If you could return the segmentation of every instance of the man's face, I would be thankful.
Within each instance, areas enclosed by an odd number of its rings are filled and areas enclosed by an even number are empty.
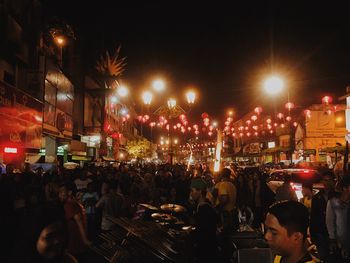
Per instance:
[[[196,189],[197,188],[191,188],[190,197],[191,195],[192,200],[197,201],[198,201],[200,197],[201,191]]]
[[[288,235],[287,229],[280,225],[278,219],[272,214],[268,213],[265,220],[265,238],[272,251],[277,254],[283,256],[288,256],[293,253],[295,247],[301,234],[299,233],[295,233]]]

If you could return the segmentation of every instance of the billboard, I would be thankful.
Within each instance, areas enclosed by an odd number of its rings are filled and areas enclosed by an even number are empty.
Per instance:
[[[12,86],[0,81],[0,116],[1,120],[0,133],[0,145],[4,146],[8,145],[12,146],[15,145],[20,147],[41,149],[42,122],[43,116],[42,117],[43,103],[20,90],[13,87]]]

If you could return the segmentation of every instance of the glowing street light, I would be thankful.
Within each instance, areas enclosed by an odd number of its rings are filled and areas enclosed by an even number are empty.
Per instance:
[[[189,104],[193,104],[195,101],[196,95],[194,91],[188,91],[186,94],[187,101]]]
[[[54,40],[59,46],[63,46],[65,43],[65,38],[62,36],[56,36],[55,35]]]
[[[153,94],[149,91],[145,91],[144,93],[143,91],[142,98],[145,105],[150,105],[153,97]]]
[[[271,95],[275,95],[281,92],[284,87],[284,82],[280,77],[276,76],[272,76],[268,78],[264,81],[264,89],[267,93]]]
[[[154,80],[152,84],[152,87],[155,91],[160,92],[164,90],[165,88],[165,82],[159,79],[158,80]]]
[[[129,91],[127,87],[123,86],[119,86],[117,90],[118,95],[121,97],[126,97],[128,95]]]
[[[172,98],[170,98],[167,102],[168,107],[169,109],[173,109],[176,105],[176,100]]]

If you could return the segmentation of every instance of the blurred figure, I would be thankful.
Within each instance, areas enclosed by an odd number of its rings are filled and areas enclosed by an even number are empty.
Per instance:
[[[327,205],[326,214],[326,223],[329,235],[330,241],[330,252],[334,261],[339,262],[350,262],[350,256],[349,254],[350,250],[350,186],[350,177],[344,177],[340,184],[341,188],[340,195],[332,198],[328,201]]]
[[[195,220],[195,225],[196,229],[192,233],[194,241],[195,246],[195,250],[196,262],[216,262],[218,253],[217,246],[216,230],[217,228],[217,217],[215,211],[212,206],[210,202],[206,199],[207,191],[207,187],[206,183],[203,179],[199,178],[194,178],[191,182],[191,192],[190,194],[192,199],[195,203],[196,208],[194,212]]]
[[[87,238],[86,219],[86,215],[84,210],[82,206],[75,200],[71,194],[71,190],[69,190],[67,186],[63,184],[59,189],[59,199],[63,205],[68,228],[69,237],[70,237],[68,245],[68,251],[79,259],[80,256],[82,258],[87,246],[91,245],[91,241]]]
[[[291,200],[298,201],[296,194],[291,185],[290,186],[291,181],[291,177],[290,175],[286,175],[284,179],[284,183],[281,186],[277,188],[276,193],[275,200],[278,201]]]
[[[303,184],[302,185],[302,192],[303,196],[300,201],[303,205],[304,204],[306,208],[307,206],[307,208],[310,213],[312,204],[313,191],[313,187],[312,183],[305,183]]]
[[[38,210],[34,213],[26,216],[23,221],[23,228],[20,232],[20,236],[17,238],[16,247],[14,251],[13,260],[15,262],[29,263],[34,262],[76,263],[78,262],[75,257],[74,257],[66,251],[68,238],[67,226],[64,219],[64,212],[61,207],[48,204]]]
[[[306,241],[309,215],[306,207],[300,203],[295,201],[284,201],[276,203],[269,208],[265,221],[265,238],[273,252],[276,253],[274,263],[280,263],[284,262],[293,263],[298,263],[315,262],[307,250]]]
[[[335,196],[334,187],[334,182],[333,177],[331,173],[327,173],[322,177],[321,183],[324,187],[312,198],[311,206],[310,219],[310,233],[312,242],[316,245],[317,249],[320,259],[325,262],[329,262],[329,237],[326,224],[326,209],[328,200]]]

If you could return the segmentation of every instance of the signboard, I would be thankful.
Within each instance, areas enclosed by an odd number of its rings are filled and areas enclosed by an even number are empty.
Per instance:
[[[276,146],[274,141],[272,142],[268,142],[268,148],[270,149],[271,148],[275,148],[275,146]]]
[[[20,90],[0,81],[0,117],[1,121],[0,132],[0,145],[15,145],[27,148],[35,148],[39,149],[41,146],[42,124],[42,111],[43,103]]]

